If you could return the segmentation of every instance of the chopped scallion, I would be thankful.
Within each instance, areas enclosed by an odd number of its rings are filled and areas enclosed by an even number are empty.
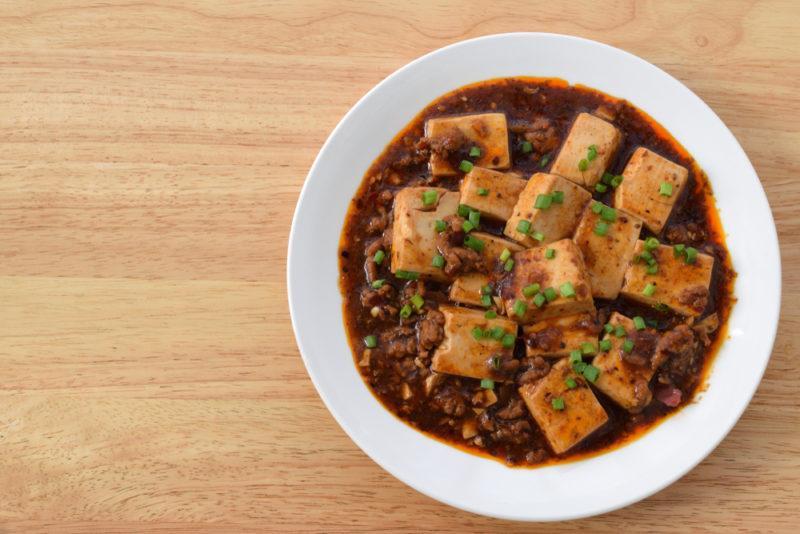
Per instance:
[[[427,190],[422,192],[422,201],[424,206],[431,206],[437,203],[438,197],[438,191]]]
[[[436,254],[432,259],[432,266],[438,268],[443,268],[445,264],[445,260],[443,256],[439,254]]]
[[[513,259],[509,259],[505,262],[504,267],[504,271],[508,272],[512,271],[514,266],[514,261]]]
[[[520,300],[516,300],[513,307],[514,314],[518,317],[523,317],[527,311],[527,304]]]
[[[573,365],[577,363],[582,361],[582,355],[581,351],[576,349],[576,350],[571,351],[569,355],[569,363]]]
[[[656,287],[653,283],[648,283],[645,287],[642,292],[645,296],[651,296],[655,293]]]
[[[375,254],[373,259],[376,264],[381,265],[385,258],[385,252],[382,250],[378,250]]]
[[[486,334],[480,327],[476,327],[472,329],[471,333],[474,339],[476,340],[480,340],[484,338]]]
[[[510,258],[511,254],[510,250],[506,248],[504,248],[499,257],[500,261],[504,262]]]
[[[633,352],[632,351],[634,347],[634,342],[630,339],[625,339],[625,340],[622,345],[622,350],[627,353]]]
[[[371,287],[375,289],[380,289],[385,283],[385,279],[376,279],[378,280],[374,280],[371,284]]]
[[[615,175],[612,179],[610,184],[613,188],[617,188],[622,182],[623,180],[623,176],[621,175]]]
[[[487,319],[493,319],[497,318],[497,313],[495,310],[491,310],[491,308],[489,311],[488,309],[484,315],[484,317]]]
[[[645,250],[651,252],[655,250],[659,247],[660,243],[658,239],[654,237],[648,237],[644,242],[644,246]]]
[[[633,323],[636,330],[642,330],[646,328],[646,325],[644,319],[640,316],[635,316],[633,319]]]
[[[478,228],[480,225],[480,212],[476,210],[474,210],[469,213],[468,220],[472,223],[475,228]]]
[[[673,188],[672,184],[666,182],[662,182],[660,186],[659,191],[660,195],[664,196],[669,197],[671,196],[673,192]]]
[[[577,382],[572,377],[568,377],[565,379],[565,383],[568,389],[573,389],[577,387]]]
[[[477,193],[480,196],[486,196],[489,194],[489,190],[486,188],[478,188]]]
[[[434,224],[436,232],[439,233],[444,232],[447,226],[446,223],[442,220],[436,220]]]
[[[606,236],[610,225],[602,221],[597,221],[594,227],[593,232],[599,236]]]
[[[470,212],[470,211],[474,211],[469,206],[464,204],[460,204],[457,209],[457,215],[463,218],[467,218]]]
[[[561,296],[567,298],[576,297],[575,290],[571,282],[566,282],[560,286],[560,292]]]
[[[604,193],[607,191],[608,187],[607,185],[601,183],[597,183],[595,186],[595,191],[599,193]]]
[[[610,333],[613,332],[614,328],[614,326],[609,323],[606,323],[604,326],[604,330],[606,333]]]
[[[469,157],[473,157],[473,158],[482,156],[481,155],[481,151],[479,147],[475,146],[474,146],[470,149],[469,153]]]
[[[523,141],[520,146],[522,153],[526,154],[532,152],[533,147],[531,143],[527,141]]]
[[[492,299],[490,295],[482,295],[481,298],[481,303],[484,307],[488,307],[492,306]]]
[[[491,379],[483,378],[485,379],[482,379],[480,384],[482,389],[486,389],[493,390],[495,384],[493,380]]]
[[[556,397],[551,400],[551,404],[553,408],[554,409],[560,411],[564,410],[565,406],[564,399],[560,397]]]
[[[424,306],[425,302],[422,296],[418,294],[415,294],[415,295],[411,297],[410,302],[418,312]]]
[[[588,380],[594,384],[598,378],[600,373],[600,369],[592,365],[589,364],[584,367],[581,374]]]
[[[554,288],[550,287],[549,287],[545,289],[544,288],[543,293],[545,297],[548,302],[551,302],[557,298],[557,294]]]
[[[608,172],[604,172],[601,178],[602,183],[608,185],[610,185],[614,176]]]
[[[616,209],[603,205],[600,214],[602,220],[609,222],[614,222],[616,219]]]
[[[686,250],[685,264],[694,264],[696,261],[698,253],[697,249],[693,247],[687,247]]]
[[[399,270],[395,272],[395,277],[400,279],[409,280],[417,280],[419,277],[419,273],[411,271]]]
[[[654,264],[648,266],[646,270],[648,274],[654,275],[658,273],[658,265],[654,263]]]
[[[594,214],[600,214],[603,208],[603,204],[602,204],[598,202],[594,202],[591,208]]]
[[[478,238],[473,235],[467,235],[464,240],[464,245],[469,248],[477,252],[482,252],[484,248],[485,244],[482,240]]]
[[[546,302],[546,298],[543,293],[538,293],[534,296],[533,301],[533,302],[539,309]]]
[[[540,284],[534,283],[523,288],[522,292],[525,297],[529,298],[537,294],[540,290]]]
[[[409,304],[405,304],[401,309],[399,313],[401,318],[405,319],[409,317],[410,316],[412,312],[412,308]]]
[[[534,205],[534,209],[546,209],[550,207],[554,198],[549,194],[539,194],[536,199]]]
[[[677,244],[673,246],[673,253],[675,258],[678,258],[684,254],[686,249],[686,245],[682,244]]]
[[[473,163],[467,160],[462,160],[459,166],[460,170],[465,173],[469,173],[473,168],[474,167]]]
[[[491,328],[489,332],[490,337],[498,341],[502,340],[503,336],[504,336],[505,332],[501,327],[497,326],[496,326],[492,328]]]
[[[588,168],[589,163],[587,159],[581,159],[578,163],[578,169],[583,172],[587,170]]]
[[[516,227],[516,230],[521,233],[526,234],[530,231],[531,225],[530,221],[524,219],[519,221]]]
[[[626,331],[622,325],[617,325],[615,328],[614,335],[617,337],[622,337],[626,335]]]
[[[556,254],[556,253],[555,249],[551,248],[547,248],[545,252],[545,257],[548,259],[554,259]]]
[[[564,192],[562,191],[555,191],[551,194],[552,198],[552,202],[558,204],[563,204],[564,198]]]
[[[488,284],[481,287],[481,294],[484,295],[489,295],[491,294],[493,290],[491,285]]]
[[[581,351],[583,355],[588,355],[595,354],[596,352],[596,347],[591,343],[589,342],[585,342],[581,344]]]
[[[597,146],[593,144],[588,147],[587,153],[587,157],[588,161],[593,161],[597,156]]]
[[[475,229],[475,225],[470,221],[469,220],[465,220],[462,224],[462,230],[466,233],[468,233]]]
[[[501,343],[504,348],[513,348],[515,344],[516,340],[516,338],[513,334],[509,333],[505,333],[502,338]]]
[[[364,343],[367,348],[375,348],[377,345],[377,337],[374,335],[367,335],[364,339]]]
[[[541,159],[539,163],[539,168],[543,168],[548,164],[550,159],[550,155],[549,154],[545,154]]]
[[[530,234],[530,237],[537,241],[541,242],[543,241],[545,237],[543,233],[539,231],[535,231]]]
[[[610,339],[604,339],[599,342],[599,350],[605,352],[609,351],[612,347],[612,343]]]

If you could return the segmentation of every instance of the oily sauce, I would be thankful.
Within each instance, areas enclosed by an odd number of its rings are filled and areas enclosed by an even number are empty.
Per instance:
[[[507,78],[467,85],[432,102],[399,133],[367,171],[346,215],[340,243],[340,288],[344,299],[343,314],[355,362],[366,383],[383,405],[406,423],[441,440],[474,453],[493,457],[512,465],[530,466],[573,459],[607,450],[635,438],[693,399],[713,356],[724,339],[726,321],[734,302],[733,287],[735,276],[725,244],[724,235],[707,178],[685,149],[661,126],[630,103],[582,86],[572,86],[559,79]],[[708,335],[710,343],[702,348],[679,375],[684,393],[680,406],[673,408],[654,400],[640,413],[632,415],[595,389],[596,396],[610,417],[608,423],[567,453],[555,456],[529,413],[519,414],[501,412],[519,396],[513,383],[496,383],[497,403],[486,409],[485,424],[476,437],[463,438],[462,423],[476,415],[469,400],[481,391],[479,380],[442,374],[437,396],[425,393],[425,366],[410,354],[399,358],[385,353],[381,348],[367,349],[363,338],[398,328],[398,317],[374,317],[364,295],[370,290],[366,265],[372,245],[391,216],[391,194],[404,187],[429,185],[457,191],[463,173],[450,177],[433,177],[428,170],[428,159],[423,141],[425,122],[428,118],[500,111],[507,117],[512,165],[511,170],[528,179],[534,172],[547,172],[558,150],[523,152],[523,129],[536,117],[545,117],[562,143],[577,113],[591,112],[606,116],[623,134],[619,150],[607,172],[620,175],[633,150],[641,145],[688,169],[688,184],[662,235],[655,236],[665,243],[683,242],[715,257],[708,307],[701,318],[716,312],[720,327]],[[595,300],[596,307],[606,313],[618,311],[629,317],[640,315],[658,330],[668,329],[683,321],[681,317],[619,298],[613,301]],[[453,305],[447,298],[448,284],[425,281],[426,300]],[[415,282],[396,279],[390,272],[388,258],[379,266],[377,275],[395,288],[398,295]],[[482,221],[480,230],[501,236],[504,224]],[[611,206],[612,189],[605,193],[593,193],[593,198]],[[525,347],[518,339],[514,356],[524,359]],[[640,240],[653,235],[644,228]]]

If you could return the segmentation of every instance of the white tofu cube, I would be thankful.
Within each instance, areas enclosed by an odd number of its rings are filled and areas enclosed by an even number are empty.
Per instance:
[[[480,151],[480,156],[469,158],[472,163],[477,166],[490,169],[506,169],[510,167],[510,157],[506,116],[502,113],[487,113],[471,115],[435,118],[427,120],[425,127],[425,134],[433,143],[440,142],[449,137],[455,139],[461,146],[459,153],[463,152],[464,159],[467,159],[468,152],[473,147],[477,147]],[[437,153],[432,153],[430,160],[431,173],[436,176],[452,176],[458,173],[457,162],[455,169],[448,160],[441,157]]]
[[[667,222],[676,202],[680,197],[687,183],[688,171],[685,167],[674,163],[643,147],[639,147],[635,150],[623,172],[623,181],[614,192],[614,205],[642,219],[647,227],[655,234],[659,234]],[[662,183],[665,189],[662,195]]]
[[[474,167],[472,171],[466,174],[460,185],[461,203],[469,206],[480,211],[483,216],[504,221],[510,217],[519,196],[527,182],[517,174],[511,173],[503,173],[478,167]]]
[[[621,210],[615,210],[599,203],[591,203],[584,211],[573,238],[582,253],[589,276],[593,298],[614,299],[618,296],[626,270],[633,255],[634,248],[641,232],[642,220]],[[607,220],[613,217],[613,221]]]
[[[594,312],[594,306],[588,276],[580,251],[572,240],[565,239],[548,245],[524,250],[513,255],[514,265],[507,281],[500,289],[505,309],[511,318],[522,324],[530,324],[551,317]],[[528,298],[524,294],[525,288],[537,283],[543,296],[549,293],[553,298],[542,303],[541,298],[534,295]],[[518,300],[521,304],[515,308],[524,307],[524,312],[520,315],[514,310]],[[547,249],[553,249],[552,258],[548,258]],[[537,299],[542,305],[536,305]]]
[[[526,344],[526,356],[531,357],[541,356],[548,357],[560,357],[568,355],[571,351],[581,349],[582,344],[586,343],[597,344],[598,335],[601,329],[594,313],[583,313],[546,319],[522,328]]]
[[[634,250],[633,259],[626,271],[621,293],[624,297],[649,305],[664,304],[682,315],[695,316],[702,314],[707,305],[714,262],[713,256],[698,252],[694,263],[687,265],[684,254],[676,256],[674,246],[660,245],[651,253],[657,264],[657,274],[648,274],[648,262],[637,259],[645,252],[644,241],[638,240]]]
[[[433,279],[443,281],[447,280],[443,270],[432,265],[433,257],[437,254],[435,221],[456,213],[459,202],[459,194],[442,188],[420,187],[408,187],[398,192],[395,197],[394,206],[391,260],[391,269],[393,273],[399,270],[415,272]],[[429,191],[435,191],[438,196],[437,201],[434,205],[428,206],[423,205],[422,194]]]
[[[623,408],[633,413],[639,412],[651,402],[652,394],[649,388],[649,382],[655,372],[648,365],[640,366],[626,362],[622,357],[622,346],[629,335],[635,331],[633,320],[614,311],[608,322],[613,326],[622,326],[626,332],[625,336],[619,337],[614,333],[606,334],[604,338],[611,341],[611,349],[605,352],[601,351],[593,358],[592,364],[601,371],[594,385],[602,392]]]
[[[488,275],[480,273],[470,273],[457,276],[450,287],[449,294],[449,300],[468,305],[481,306],[481,289],[489,283],[490,279]]]
[[[560,454],[566,452],[605,424],[608,420],[607,414],[584,379],[574,372],[567,359],[562,359],[551,368],[548,375],[536,383],[523,385],[519,392],[534,419],[543,432],[555,453]],[[569,377],[578,385],[570,390],[566,382]]]
[[[594,188],[615,156],[621,139],[621,135],[618,129],[608,122],[588,113],[580,113],[575,120],[565,141],[557,157],[554,162],[550,172],[567,178],[578,184],[590,189]],[[590,160],[589,151],[590,146],[596,147],[596,157]],[[585,160],[586,167],[582,171],[581,162]]]
[[[504,230],[504,234],[528,247],[554,242],[567,237],[571,237],[584,208],[592,197],[588,192],[568,180],[552,174],[536,173],[530,179],[520,195]],[[541,195],[545,202],[544,207],[539,208],[535,207]],[[537,232],[544,236],[541,241],[534,238]],[[546,202],[548,196],[552,199]],[[520,226],[521,221],[525,228]]]
[[[439,309],[445,316],[444,339],[433,354],[431,369],[436,372],[481,379],[485,378],[500,379],[492,365],[492,359],[495,355],[507,360],[513,356],[513,347],[505,347],[501,341],[488,336],[477,339],[473,331],[478,327],[482,332],[499,326],[506,334],[517,336],[517,324],[505,318],[486,319],[483,311],[441,305]]]

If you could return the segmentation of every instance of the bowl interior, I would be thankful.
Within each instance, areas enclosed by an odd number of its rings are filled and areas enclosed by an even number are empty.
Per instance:
[[[298,202],[290,236],[287,271],[291,314],[298,345],[309,373],[324,402],[344,430],[373,460],[405,483],[438,500],[475,513],[517,520],[560,520],[603,513],[645,498],[679,478],[711,452],[737,421],[755,391],[770,356],[778,321],[780,286],[780,263],[776,231],[763,189],[745,153],[719,118],[690,90],[660,69],[630,54],[596,42],[568,36],[529,33],[489,36],[451,45],[412,62],[381,82],[352,108],[328,138],[309,173]],[[496,461],[469,454],[430,438],[399,421],[373,397],[356,370],[344,330],[338,282],[337,246],[347,207],[369,165],[403,126],[436,97],[471,82],[509,76],[557,77],[627,99],[661,123],[692,154],[707,173],[713,187],[734,267],[739,273],[735,288],[736,300],[729,322],[729,336],[714,361],[705,391],[691,404],[640,438],[616,450],[584,460],[534,469],[509,468]]]

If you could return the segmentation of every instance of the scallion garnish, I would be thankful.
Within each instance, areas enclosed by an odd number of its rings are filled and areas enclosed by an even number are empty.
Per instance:
[[[399,313],[401,318],[405,319],[409,317],[412,313],[412,309],[411,305],[407,304],[405,304],[401,309]]]
[[[622,325],[617,325],[615,328],[614,335],[617,337],[622,337],[626,335],[626,331]]]
[[[595,191],[599,193],[603,193],[607,192],[608,186],[604,184],[598,182],[595,186]]]
[[[439,254],[436,254],[432,259],[432,266],[438,268],[443,268],[445,264],[445,260],[443,256]]]
[[[534,205],[534,209],[546,209],[550,207],[554,198],[549,194],[539,194],[536,199]]]
[[[537,293],[534,297],[533,299],[533,303],[539,308],[546,302],[546,297],[541,293]]]
[[[516,227],[516,230],[521,233],[526,234],[530,231],[531,225],[530,221],[524,219],[519,221]]]
[[[572,377],[568,377],[565,379],[565,383],[568,389],[573,389],[577,387],[577,383]]]
[[[509,259],[505,262],[504,266],[504,270],[507,272],[513,271],[512,270],[514,266],[514,261],[513,259]]]
[[[578,169],[583,172],[587,170],[588,168],[589,163],[587,159],[581,159],[578,163]]]
[[[598,202],[594,202],[591,207],[593,213],[598,214],[600,214],[603,208],[603,204],[602,204]]]
[[[499,257],[500,261],[504,262],[510,258],[511,254],[510,250],[506,248],[504,248]]]
[[[581,373],[586,379],[593,383],[595,383],[598,378],[600,373],[600,369],[588,363],[583,369]]]
[[[505,332],[501,327],[497,326],[491,328],[489,332],[490,337],[494,339],[494,340],[501,341]]]
[[[583,355],[591,355],[596,353],[596,348],[592,343],[588,342],[585,342],[581,344],[581,351]]]
[[[565,406],[564,399],[560,397],[556,397],[551,400],[551,404],[553,408],[554,409],[560,411],[564,410]]]
[[[493,390],[495,384],[493,380],[485,378],[480,381],[481,388],[486,389]]]
[[[437,202],[438,198],[438,191],[427,190],[422,192],[422,201],[424,206],[429,206],[433,205]]]
[[[460,170],[465,173],[469,173],[473,168],[474,167],[473,163],[467,160],[462,160],[459,166]]]
[[[659,189],[659,194],[663,196],[669,197],[671,196],[673,192],[673,188],[672,184],[666,182],[662,182]]]
[[[367,335],[364,339],[364,343],[367,348],[375,348],[377,345],[377,337],[374,335]]]
[[[593,144],[588,147],[587,154],[587,160],[589,161],[593,161],[597,156],[597,146]]]
[[[655,293],[656,287],[653,283],[648,283],[642,291],[643,295],[647,296],[651,296]]]
[[[377,279],[371,283],[371,287],[375,289],[380,289],[385,283],[385,279]]]
[[[385,258],[385,252],[382,250],[378,250],[375,254],[373,259],[376,264],[381,265]]]
[[[395,277],[400,279],[409,280],[417,280],[419,277],[419,273],[411,271],[401,270],[395,271]]]
[[[658,248],[660,244],[659,240],[657,238],[653,237],[648,237],[644,242],[644,246],[645,250],[651,252]]]
[[[472,335],[475,340],[480,340],[484,338],[485,334],[485,333],[480,327],[476,327],[471,330]]]
[[[545,154],[541,159],[539,163],[539,168],[544,168],[548,163],[550,159],[550,155],[549,154]]]
[[[636,330],[642,330],[646,328],[646,325],[644,319],[640,316],[635,316],[633,319],[633,323]]]
[[[552,200],[552,202],[556,204],[563,204],[564,198],[564,192],[562,191],[555,191],[551,194]]]
[[[504,348],[510,348],[514,347],[516,341],[516,337],[513,334],[509,333],[505,333],[501,339],[501,343]]]
[[[568,298],[572,297],[576,297],[575,290],[571,282],[566,282],[560,286],[560,293],[562,297]]]
[[[550,287],[549,287],[545,289],[544,288],[543,293],[545,297],[548,302],[551,302],[557,298],[557,294],[554,288]]]
[[[599,342],[599,350],[605,352],[609,351],[612,347],[612,343],[610,339],[604,339]]]
[[[467,235],[464,240],[464,245],[469,248],[477,252],[482,252],[484,248],[485,244],[482,240],[478,238],[473,235]]]
[[[556,254],[556,253],[555,249],[551,248],[547,248],[545,252],[545,255],[546,259],[554,259]]]
[[[481,304],[485,307],[490,307],[492,304],[492,299],[490,295],[482,295],[481,298]]]
[[[685,253],[686,251],[685,263],[688,264],[694,264],[696,261],[698,253],[697,249],[693,247],[687,247]]]
[[[436,220],[434,224],[436,232],[439,233],[444,232],[447,226],[446,223],[442,220]]]
[[[530,234],[530,237],[537,241],[541,242],[543,241],[545,237],[543,233],[539,231],[535,231]]]
[[[480,226],[480,212],[476,210],[472,210],[474,211],[470,211],[468,218],[469,222],[471,222],[476,229]]]
[[[606,236],[609,228],[608,224],[602,221],[597,221],[593,229],[594,233],[599,236]]]
[[[613,188],[617,188],[622,182],[623,180],[623,176],[621,175],[615,175],[612,179],[610,184]]]
[[[424,299],[421,295],[417,293],[417,294],[413,295],[410,300],[411,303],[417,311],[421,310],[425,303]]]
[[[489,311],[488,309],[484,315],[484,317],[487,319],[493,319],[497,318],[497,313],[495,310],[491,310],[491,308]]]
[[[469,206],[464,204],[460,204],[457,209],[457,215],[463,218],[467,218],[470,212],[470,211],[474,211]]]
[[[529,298],[535,295],[539,292],[540,288],[540,284],[534,283],[523,288],[522,292],[525,297]]]
[[[475,158],[476,157],[480,157],[481,155],[481,151],[479,147],[475,146],[473,146],[469,151],[469,157]]]
[[[462,230],[466,233],[468,233],[475,229],[475,225],[470,221],[469,220],[465,220],[462,224]]]
[[[519,299],[514,302],[513,308],[514,314],[518,317],[523,317],[527,311],[527,304]]]
[[[480,196],[486,196],[489,194],[489,190],[486,188],[478,188],[477,193]]]
[[[605,221],[610,222],[614,222],[616,219],[616,209],[603,205],[601,209],[600,217]]]
[[[532,152],[533,147],[531,143],[527,141],[523,141],[520,146],[522,153],[526,154]]]
[[[630,339],[625,339],[625,340],[622,345],[622,350],[627,353],[633,352],[632,351],[634,347],[634,342]]]
[[[582,355],[581,351],[576,349],[576,350],[571,351],[569,355],[569,362],[572,366],[573,365],[579,362],[582,362]]]

